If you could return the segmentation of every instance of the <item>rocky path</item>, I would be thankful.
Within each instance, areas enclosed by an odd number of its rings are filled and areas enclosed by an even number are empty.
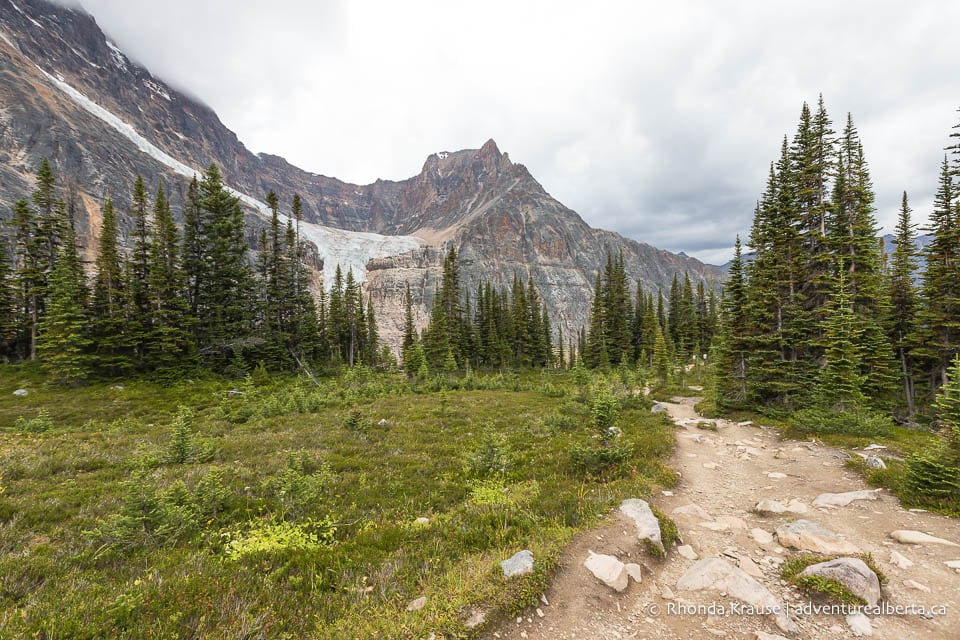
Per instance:
[[[944,542],[960,543],[960,522],[934,514],[907,511],[886,491],[871,491],[857,474],[844,468],[844,453],[810,442],[782,441],[774,429],[715,420],[716,431],[699,428],[694,398],[675,398],[673,403],[662,403],[678,427],[674,465],[682,476],[678,486],[651,501],[677,521],[685,546],[672,548],[663,562],[650,558],[638,541],[634,523],[616,511],[602,527],[579,536],[566,551],[559,574],[537,609],[486,634],[489,639],[622,639],[753,638],[771,640],[778,637],[827,639],[851,637],[960,639],[960,571],[945,564],[960,560],[960,548]],[[830,601],[809,598],[780,579],[780,564],[798,550],[785,548],[791,538],[800,538],[802,544],[848,546],[870,553],[890,581],[883,588],[879,606],[864,617],[813,609]],[[602,583],[582,565],[592,551],[641,564],[642,580],[619,593]],[[919,531],[942,540],[911,545],[893,540],[891,532]],[[781,603],[789,618],[779,618],[743,601]],[[813,540],[814,525],[790,524],[802,519],[837,535]],[[755,507],[764,500],[766,512],[760,514]],[[801,535],[790,535],[790,528],[804,529]]]

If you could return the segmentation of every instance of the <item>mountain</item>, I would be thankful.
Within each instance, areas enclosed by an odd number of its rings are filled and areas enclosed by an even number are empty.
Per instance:
[[[432,153],[417,176],[401,181],[380,180],[368,185],[355,185],[299,169],[276,155],[251,153],[209,107],[178,91],[126,56],[82,9],[60,6],[44,0],[0,0],[0,219],[10,217],[10,204],[32,190],[32,176],[41,157],[49,157],[76,212],[79,236],[89,259],[95,248],[101,204],[108,194],[124,210],[137,173],[155,187],[161,180],[178,211],[189,177],[215,162],[247,209],[248,236],[252,245],[265,222],[263,195],[273,188],[286,203],[297,192],[304,203],[303,236],[314,245],[311,266],[328,281],[337,263],[353,269],[379,306],[382,336],[394,342],[402,327],[402,294],[410,284],[418,323],[425,323],[443,256],[451,245],[460,251],[464,285],[474,287],[482,278],[507,287],[516,273],[532,279],[545,298],[552,320],[569,337],[586,323],[594,278],[610,253],[623,252],[629,276],[647,288],[668,287],[675,273],[689,272],[692,279],[716,283],[724,276],[720,269],[594,227],[549,195],[523,165],[515,162],[490,139],[478,149]],[[123,219],[122,233],[129,234],[130,219]]]

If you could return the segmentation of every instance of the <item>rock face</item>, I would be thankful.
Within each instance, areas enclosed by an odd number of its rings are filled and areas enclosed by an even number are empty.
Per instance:
[[[848,588],[852,594],[863,599],[869,606],[875,606],[881,597],[881,587],[877,575],[861,560],[857,558],[838,558],[833,560],[812,565],[805,568],[801,575],[808,576],[819,576],[838,581]]]
[[[698,562],[685,573],[677,583],[677,588],[682,591],[691,591],[708,590],[724,592],[758,609],[773,615],[777,626],[783,631],[794,634],[798,629],[796,623],[790,618],[785,607],[762,585],[740,569],[719,558],[706,558]]]
[[[490,140],[477,149],[430,154],[417,176],[399,182],[379,180],[369,185],[356,185],[301,170],[277,156],[251,153],[208,107],[172,88],[118,50],[85,11],[42,0],[0,0],[0,217],[8,218],[12,202],[32,190],[32,177],[41,157],[49,157],[57,175],[72,188],[79,240],[88,258],[93,251],[103,197],[110,193],[121,212],[121,237],[127,240],[133,224],[125,215],[133,179],[140,173],[152,189],[161,181],[169,191],[174,215],[180,214],[189,174],[216,162],[229,185],[244,196],[251,243],[266,222],[253,201],[272,189],[287,203],[295,192],[301,195],[305,222],[350,231],[419,238],[385,243],[393,247],[383,253],[365,252],[366,289],[377,305],[381,337],[395,343],[403,330],[403,293],[410,284],[416,324],[424,326],[436,286],[437,272],[447,248],[456,247],[460,252],[464,286],[472,291],[481,279],[506,288],[515,274],[532,279],[544,298],[554,327],[569,337],[586,324],[594,277],[609,255],[622,251],[628,276],[647,288],[668,287],[675,273],[688,272],[694,281],[717,282],[725,276],[720,269],[588,226],[580,216],[550,196],[523,165],[515,163]],[[312,253],[315,270],[332,272],[330,261],[340,254],[320,242]],[[110,124],[72,92],[83,96],[127,129]]]
[[[803,520],[799,520],[782,525],[776,529],[777,538],[782,546],[829,555],[857,554],[861,552],[857,546],[841,538],[836,534],[811,521]]]

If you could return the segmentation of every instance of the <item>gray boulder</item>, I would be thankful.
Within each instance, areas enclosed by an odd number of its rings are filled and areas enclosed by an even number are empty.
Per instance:
[[[510,558],[501,562],[500,564],[506,578],[511,578],[528,574],[533,571],[534,563],[534,559],[531,551],[527,550],[522,550],[514,555]]]
[[[638,540],[646,540],[663,550],[662,538],[658,519],[653,513],[649,505],[646,501],[639,499],[628,499],[623,501],[620,507],[620,512],[634,522],[636,527]]]
[[[665,413],[667,412],[667,408],[663,405],[659,403],[655,403],[651,409],[651,413]]]
[[[14,397],[15,396],[20,397],[25,397],[28,395],[28,391],[25,389],[18,389],[13,392]]]
[[[850,555],[862,553],[860,549],[855,545],[841,538],[836,534],[811,521],[805,520],[798,520],[793,522],[782,525],[776,529],[777,538],[782,546],[820,553],[826,555]]]
[[[863,599],[869,606],[875,606],[881,597],[881,589],[878,577],[863,561],[857,558],[844,557],[808,566],[800,575],[809,576],[818,576],[829,579],[836,580],[848,588],[852,594]]]

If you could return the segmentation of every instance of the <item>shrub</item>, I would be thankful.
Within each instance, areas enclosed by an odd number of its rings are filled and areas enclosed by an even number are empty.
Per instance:
[[[173,423],[173,431],[167,453],[167,462],[174,464],[185,464],[193,462],[206,462],[212,459],[214,454],[214,449],[212,445],[201,440],[193,433],[193,413],[191,409],[181,406]]]
[[[47,431],[53,427],[52,421],[46,409],[40,409],[36,417],[31,419],[27,419],[22,416],[18,417],[15,422],[15,426],[18,431],[29,433],[42,433]]]
[[[866,408],[857,408],[844,411],[834,411],[829,409],[817,407],[798,411],[790,418],[790,424],[793,429],[800,433],[842,434],[873,437],[890,435],[893,428],[893,423],[890,417],[880,412]]]
[[[300,523],[293,523],[284,521],[274,522],[266,522],[253,526],[244,532],[238,531],[223,534],[225,545],[225,553],[230,560],[240,560],[248,556],[256,556],[290,551],[319,549],[333,543],[337,525],[328,517],[321,519],[315,519]]]
[[[572,448],[570,452],[571,464],[574,470],[585,476],[602,477],[620,476],[626,471],[625,464],[632,458],[633,448],[628,444],[610,444],[602,447],[577,445]]]
[[[476,477],[485,477],[505,474],[511,466],[511,454],[510,449],[504,436],[494,431],[492,424],[487,424],[477,444],[466,458],[465,465],[468,475]]]
[[[364,417],[362,413],[356,409],[352,409],[347,415],[342,422],[342,426],[349,431],[359,432],[363,432],[369,429],[370,423],[368,419]]]
[[[265,482],[266,494],[278,503],[280,510],[279,514],[280,518],[301,517],[319,508],[326,490],[333,481],[334,477],[329,465],[324,462],[316,462],[305,450],[289,453],[285,469],[281,474]]]

